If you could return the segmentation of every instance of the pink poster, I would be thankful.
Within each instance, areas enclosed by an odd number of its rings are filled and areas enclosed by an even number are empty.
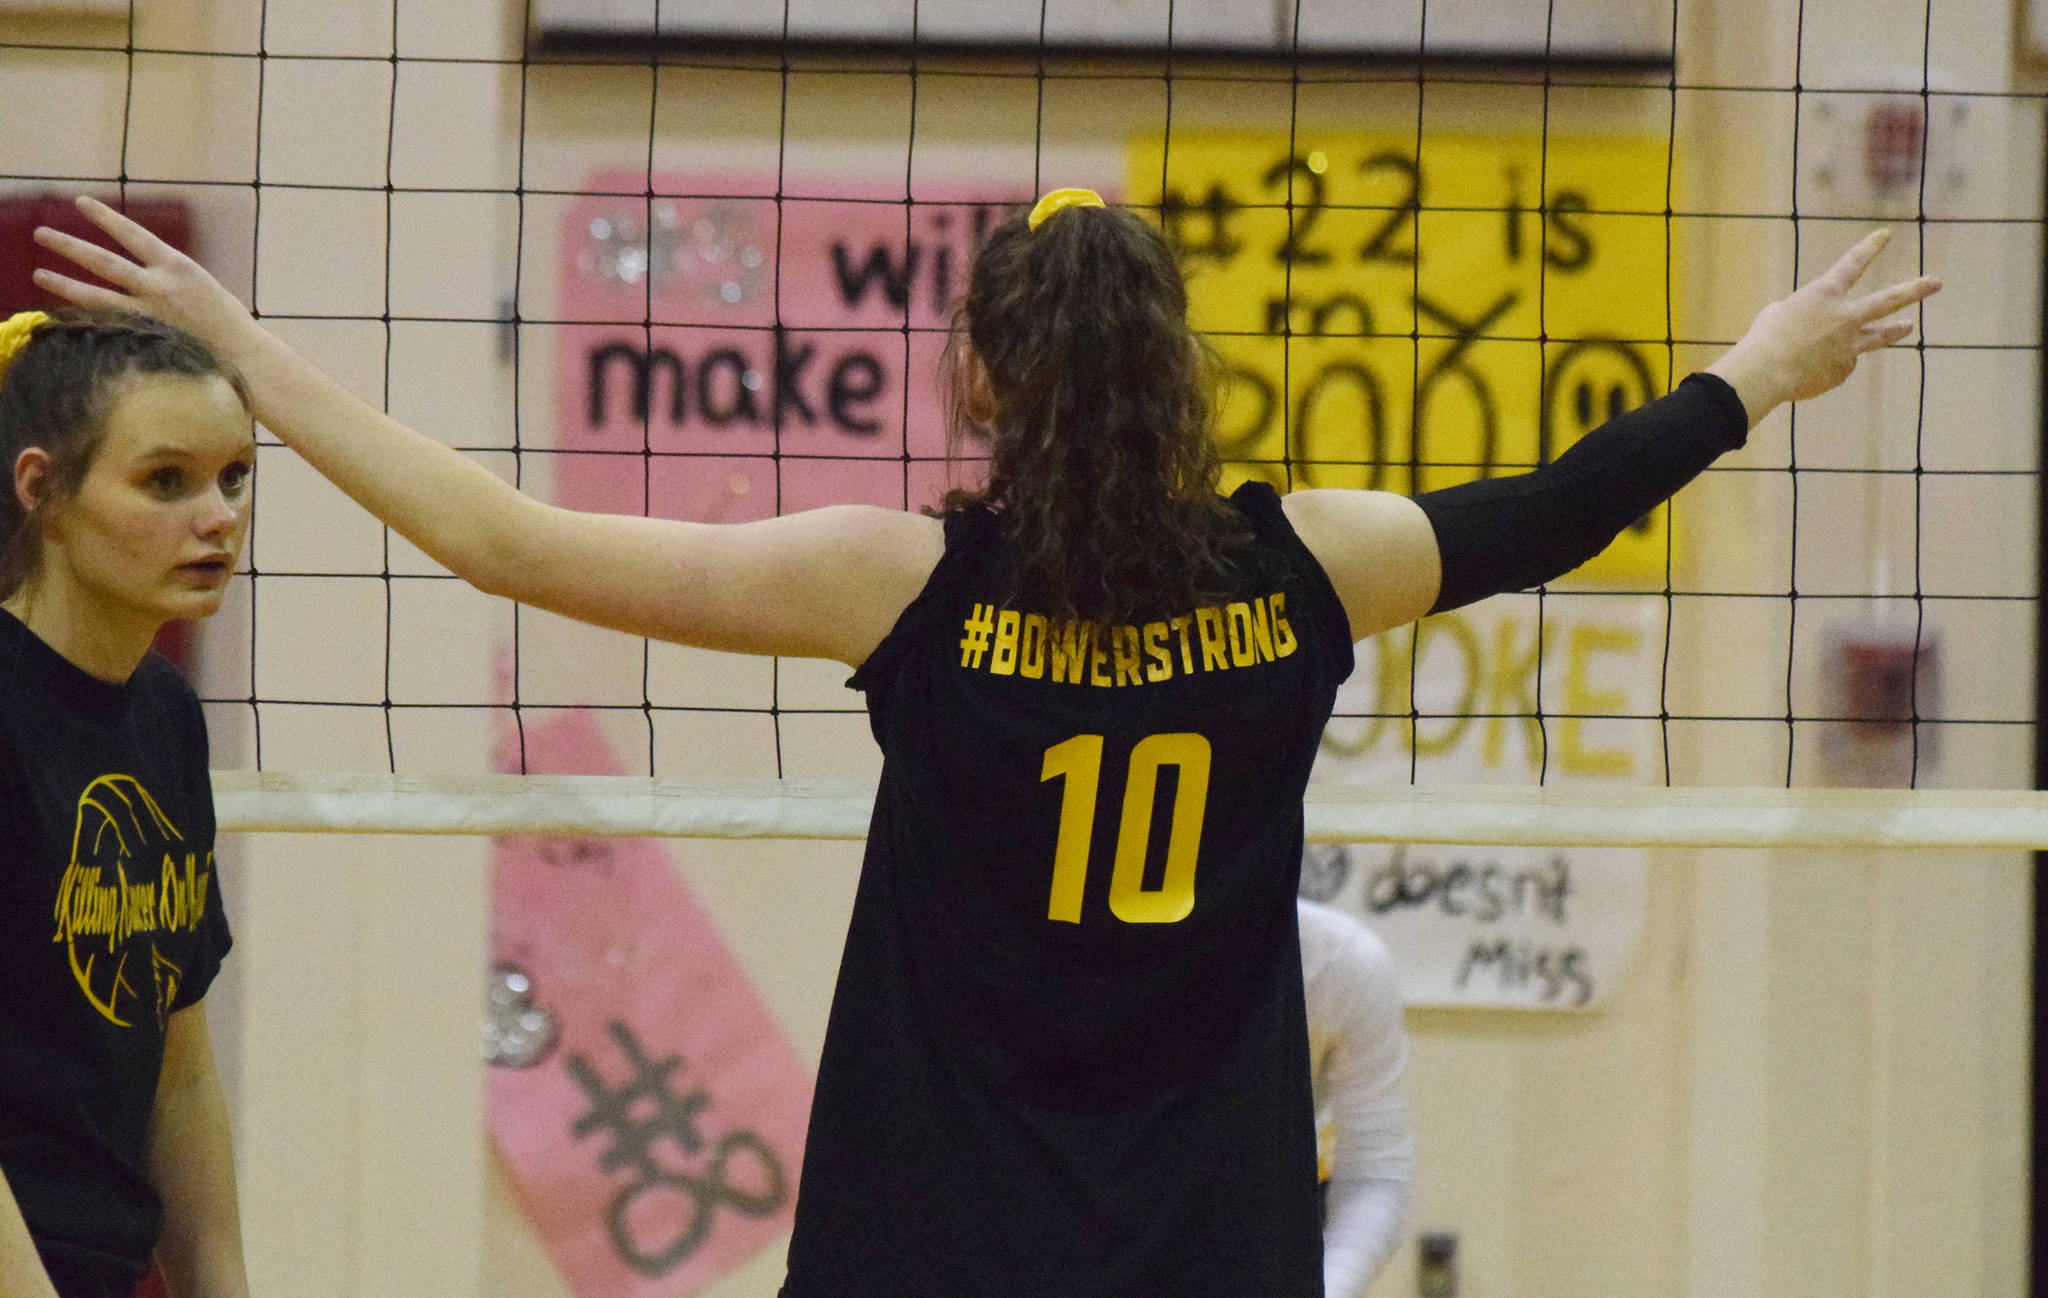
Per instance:
[[[774,191],[773,178],[661,174],[653,198],[604,196],[650,189],[644,174],[605,173],[569,208],[560,233],[560,325],[553,330],[558,397],[550,468],[556,502],[572,508],[732,523],[844,501],[913,508],[937,503],[946,485],[976,477],[972,446],[950,470],[935,376],[949,312],[979,240],[1025,196],[961,192],[908,206],[883,192],[838,188],[832,198],[731,197]],[[698,1292],[788,1231],[813,1078],[657,841],[518,839],[496,845],[489,1120],[516,1195],[562,1276],[581,1298],[666,1298]],[[505,743],[499,769],[612,775],[624,770],[591,713],[567,711]]]
[[[517,1196],[560,1273],[581,1298],[656,1298],[696,1292],[788,1231],[813,1083],[810,1074],[659,843],[646,839],[501,839],[493,852],[495,1057],[486,1097],[490,1125]],[[524,733],[529,771],[571,774],[617,774],[620,770],[589,712],[567,712]],[[508,744],[501,766],[517,766],[517,748]]]
[[[949,480],[944,422],[936,378],[952,301],[961,294],[979,240],[1027,197],[963,189],[904,204],[900,191],[835,184],[832,197],[690,197],[758,193],[774,179],[665,174],[655,177],[653,198],[585,196],[569,207],[562,234],[563,284],[557,347],[557,504],[703,521],[744,521],[833,503],[862,502],[900,508],[936,504]],[[637,194],[648,185],[641,174],[605,173],[592,178],[592,189]],[[973,481],[979,448],[964,445],[952,481]]]

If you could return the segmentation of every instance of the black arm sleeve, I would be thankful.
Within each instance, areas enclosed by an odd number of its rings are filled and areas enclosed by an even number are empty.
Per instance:
[[[1611,420],[1585,436],[1551,464],[1517,476],[1474,481],[1415,497],[1436,534],[1442,565],[1440,592],[1431,613],[1455,609],[1497,593],[1527,589],[1557,578],[1595,557],[1626,528],[1683,487],[1720,455],[1745,444],[1749,418],[1733,388],[1717,376],[1695,372],[1666,396]]]

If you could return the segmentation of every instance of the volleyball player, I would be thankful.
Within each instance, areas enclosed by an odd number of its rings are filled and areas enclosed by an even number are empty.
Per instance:
[[[1415,1149],[1401,1085],[1409,1053],[1397,972],[1385,944],[1357,918],[1331,907],[1298,898],[1297,906],[1318,1148],[1318,1174],[1324,1190],[1323,1267],[1325,1298],[1361,1298],[1398,1242],[1407,1217]]]
[[[129,1298],[154,1259],[177,1298],[244,1298],[246,1291],[227,1117],[209,1043],[203,998],[230,944],[213,865],[214,822],[205,729],[196,695],[150,645],[165,622],[213,614],[234,568],[249,518],[254,450],[250,417],[239,384],[201,342],[154,319],[104,312],[33,313],[0,324],[0,447],[11,475],[0,500],[0,1293],[12,1298]]]
[[[1889,318],[1939,287],[1925,278],[1859,297],[1852,289],[1885,237],[1868,237],[1817,280],[1763,311],[1738,345],[1665,397],[1596,429],[1546,468],[1421,496],[1247,486],[1220,498],[1206,377],[1177,266],[1156,232],[1084,191],[1059,191],[992,232],[974,267],[948,374],[955,424],[985,431],[992,452],[986,488],[952,496],[943,517],[848,505],[730,526],[578,513],[545,506],[348,394],[265,330],[199,266],[100,203],[80,204],[135,260],[45,229],[36,238],[118,287],[111,292],[44,270],[37,282],[79,303],[130,305],[190,328],[245,375],[258,418],[367,509],[478,588],[616,629],[714,649],[837,659],[855,668],[885,763],[824,1046],[789,1255],[785,1298],[1294,1297],[1322,1292],[1311,1093],[1294,895],[1302,846],[1301,793],[1354,641],[1439,610],[1561,576],[1690,479],[1781,402],[1818,396],[1911,326]]]

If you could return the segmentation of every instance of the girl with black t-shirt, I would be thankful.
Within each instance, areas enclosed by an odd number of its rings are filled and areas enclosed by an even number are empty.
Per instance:
[[[1206,369],[1174,258],[1152,228],[1084,191],[1058,191],[992,232],[977,256],[947,367],[955,429],[984,436],[991,455],[986,488],[953,494],[942,517],[847,505],[729,526],[552,509],[351,396],[263,329],[203,269],[101,204],[80,205],[135,261],[46,229],[37,239],[120,288],[111,292],[44,270],[37,282],[77,302],[128,305],[175,321],[209,341],[244,374],[263,423],[369,510],[481,590],[631,633],[729,651],[830,658],[854,667],[885,762],[821,1062],[789,1257],[785,1298],[1302,1297],[1321,1293],[1312,1098],[1294,898],[1308,769],[1356,641],[1432,612],[1549,580],[1588,559],[1785,401],[1816,396],[1844,380],[1861,353],[1900,340],[1911,325],[1886,319],[1939,287],[1925,278],[1863,296],[1851,290],[1885,240],[1873,234],[1817,280],[1764,311],[1736,347],[1662,399],[1610,421],[1543,469],[1408,499],[1369,491],[1245,488],[1221,498]]]
[[[254,458],[251,420],[241,384],[204,344],[170,325],[122,312],[21,313],[0,326],[0,448],[10,475],[0,498],[0,1292],[11,1298],[129,1298],[155,1258],[174,1295],[247,1298],[227,1119],[201,1001],[231,942],[216,881],[207,740],[196,695],[150,646],[165,621],[206,617],[218,608],[248,527]]]

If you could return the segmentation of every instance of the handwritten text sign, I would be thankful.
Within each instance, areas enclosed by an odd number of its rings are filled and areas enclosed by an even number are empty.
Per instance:
[[[1427,133],[1418,156],[1416,131],[1354,134],[1301,129],[1295,134],[1181,131],[1136,142],[1127,171],[1134,202],[1163,202],[1163,224],[1189,272],[1193,319],[1226,358],[1230,379],[1219,432],[1235,476],[1260,476],[1279,485],[1365,486],[1411,493],[1548,461],[1607,418],[1664,393],[1669,381],[1671,231],[1664,216],[1670,157],[1664,138]],[[1580,572],[1588,578],[1638,582],[1666,571],[1666,513],[1660,509]]]
[[[1539,627],[1533,598],[1492,600],[1365,642],[1323,741],[1315,778],[1345,783],[1475,784],[1638,782],[1658,776],[1658,695],[1664,611],[1655,597],[1567,597],[1548,599]],[[1412,1004],[1568,1009],[1595,1005],[1612,990],[1633,955],[1646,905],[1645,853],[1632,849],[1348,845],[1311,848],[1304,865],[1303,892],[1357,912],[1386,940],[1401,970],[1405,998]]]
[[[745,521],[838,502],[913,507],[936,503],[947,484],[973,476],[971,464],[949,472],[938,373],[952,301],[964,290],[974,251],[1019,197],[970,188],[906,204],[841,184],[832,198],[758,197],[764,179],[702,174],[659,175],[654,198],[606,196],[603,191],[640,191],[645,177],[603,173],[569,209],[562,228],[564,320],[557,346],[557,449],[586,470],[557,492],[558,504],[699,521]]]
[[[811,1077],[719,934],[716,924],[679,878],[661,845],[649,840],[520,838],[499,841],[493,853],[494,963],[520,977],[552,1043],[518,1065],[491,1068],[487,1100],[491,1130],[523,1208],[558,1269],[580,1298],[654,1298],[697,1291],[788,1231],[811,1096]],[[620,770],[589,712],[567,712],[524,731],[527,771],[614,775]],[[500,766],[516,766],[520,748],[507,744]]]

